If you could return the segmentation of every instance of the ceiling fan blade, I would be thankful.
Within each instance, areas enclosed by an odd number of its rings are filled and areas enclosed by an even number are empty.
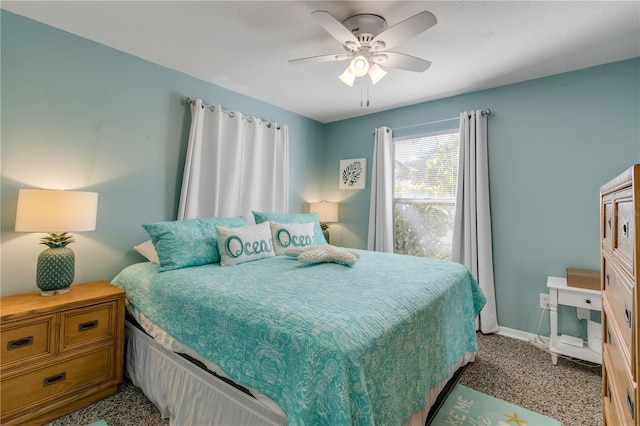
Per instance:
[[[431,66],[431,62],[416,57],[401,53],[384,51],[372,57],[373,62],[386,67],[401,69],[409,71],[420,72],[426,71]]]
[[[436,25],[437,21],[436,17],[431,13],[427,11],[423,11],[387,29],[375,37],[370,44],[372,46],[384,46],[378,49],[380,50],[392,48],[409,39],[419,34]]]
[[[344,45],[352,50],[355,50],[360,47],[360,43],[355,35],[333,16],[326,11],[317,10],[311,13],[311,14],[322,27],[337,40],[343,45]]]
[[[299,64],[314,63],[334,61],[340,61],[348,59],[352,56],[345,54],[340,53],[338,54],[332,54],[316,56],[297,59],[287,61],[291,64]]]

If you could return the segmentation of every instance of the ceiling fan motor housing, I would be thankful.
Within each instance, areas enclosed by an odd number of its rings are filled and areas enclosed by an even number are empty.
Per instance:
[[[378,15],[372,14],[359,14],[350,17],[343,21],[342,24],[357,37],[360,43],[368,45],[376,36],[384,31],[387,27],[387,23],[385,19]]]

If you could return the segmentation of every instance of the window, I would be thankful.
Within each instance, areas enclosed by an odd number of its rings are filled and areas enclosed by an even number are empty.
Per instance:
[[[456,198],[459,149],[459,131],[456,129],[427,134],[394,139],[394,236],[396,253],[441,259],[450,259],[451,250]]]

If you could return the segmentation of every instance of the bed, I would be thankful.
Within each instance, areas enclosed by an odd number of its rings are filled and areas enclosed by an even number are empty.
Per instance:
[[[458,368],[472,361],[477,350],[474,321],[485,300],[474,278],[463,265],[445,261],[365,251],[350,251],[359,257],[351,266],[340,263],[304,263],[295,257],[280,255],[225,266],[223,245],[219,245],[222,261],[162,270],[162,263],[144,262],[126,267],[112,282],[126,291],[130,320],[127,325],[127,374],[174,424],[195,424],[382,425],[423,424],[439,392]],[[220,239],[222,230],[216,227]]]

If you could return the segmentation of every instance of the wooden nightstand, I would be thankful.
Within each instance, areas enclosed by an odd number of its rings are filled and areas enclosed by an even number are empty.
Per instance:
[[[49,297],[41,296],[39,291],[0,297],[0,423],[6,425],[27,423],[40,424],[54,419],[116,393],[118,384],[122,381],[124,340],[124,291],[105,281],[98,281],[89,283],[72,285],[69,293]]]

